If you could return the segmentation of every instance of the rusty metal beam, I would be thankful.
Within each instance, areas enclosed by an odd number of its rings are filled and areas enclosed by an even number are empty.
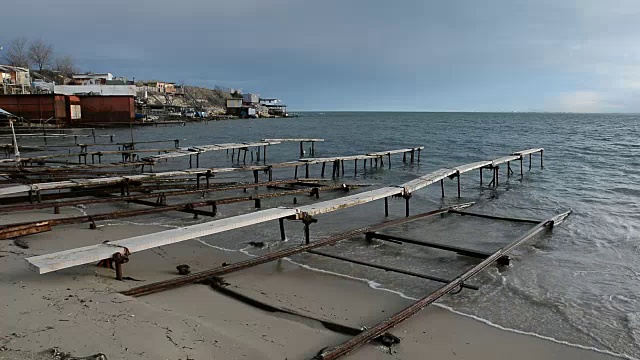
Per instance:
[[[434,292],[424,297],[396,314],[350,339],[339,345],[322,351],[313,358],[315,360],[325,360],[336,359],[358,348],[371,340],[376,338],[410,317],[448,293],[463,285],[465,281],[477,274],[501,257],[504,256],[518,246],[529,240],[543,231],[563,221],[572,211],[568,211],[550,218],[539,223],[530,230],[511,243],[504,247],[499,249],[489,257]]]
[[[44,232],[53,230],[50,222],[46,221],[41,221],[33,223],[24,225],[8,226],[0,229],[0,240],[4,240],[22,236]]]
[[[461,209],[472,205],[474,203],[468,203],[432,211],[408,217],[383,222],[378,224],[357,229],[336,235],[301,246],[282,250],[247,260],[181,277],[167,280],[145,285],[120,292],[125,295],[137,297],[146,295],[194,283],[205,279],[212,276],[219,276],[259,265],[296,254],[304,252],[320,247],[328,245],[369,232],[414,221],[436,215],[445,213],[452,209]]]
[[[130,217],[173,211],[187,212],[195,215],[216,216],[216,212],[211,212],[195,209],[199,207],[214,206],[254,200],[303,193],[315,194],[314,189],[297,189],[278,193],[253,195],[251,196],[227,198],[182,204],[169,205],[141,200],[130,200],[130,202],[135,202],[144,205],[154,206],[157,208],[149,209],[131,210],[91,215],[85,215],[73,217],[50,219],[45,221],[51,226],[64,225],[82,223],[93,223],[97,221]],[[0,233],[4,230],[21,226],[25,227],[34,226],[41,222],[26,222],[0,226]],[[340,185],[335,185],[318,188],[315,188],[321,191],[340,189],[345,189]],[[120,200],[124,197],[115,198]]]
[[[441,250],[454,252],[460,255],[482,259],[485,259],[491,255],[491,253],[483,251],[459,247],[450,245],[418,240],[392,235],[375,233],[375,232],[366,233],[367,239],[373,238],[385,241],[389,241],[395,243],[407,243],[415,245],[438,249]],[[510,258],[507,256],[503,256],[498,259],[498,265],[508,266],[510,262]]]
[[[470,216],[490,219],[506,221],[517,222],[536,224],[537,224],[541,221],[540,220],[528,219],[515,218],[509,217],[505,217],[489,215],[485,214],[475,213],[459,211],[452,211],[452,213],[458,214],[462,216]]]
[[[252,188],[256,188],[273,184],[293,183],[297,180],[282,180],[277,181],[258,183],[248,183],[217,187],[208,188],[208,189],[181,190],[166,192],[160,192],[144,194],[139,194],[115,197],[102,198],[98,199],[87,199],[68,201],[62,201],[46,203],[29,204],[25,204],[8,207],[0,207],[0,212],[24,211],[31,210],[82,205],[91,204],[109,203],[123,201],[127,201],[141,199],[155,198],[159,196],[176,196],[233,190]],[[133,187],[132,190],[141,190],[137,187]],[[149,186],[148,189],[153,189],[155,186]],[[43,199],[46,199],[46,195],[42,195]]]
[[[382,265],[365,262],[332,254],[330,254],[314,250],[308,250],[309,253],[334,259],[352,263],[364,266],[378,269],[402,274],[416,277],[429,280],[444,283],[448,283],[452,281],[447,279],[418,273],[406,270],[394,268]],[[463,284],[464,288],[475,290],[479,290],[478,286]]]

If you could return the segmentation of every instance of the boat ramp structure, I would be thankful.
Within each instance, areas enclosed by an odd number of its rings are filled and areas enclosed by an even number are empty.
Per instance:
[[[174,211],[216,218],[221,205],[247,201],[253,202],[255,211],[180,227],[164,231],[28,257],[26,261],[30,269],[40,274],[99,262],[114,266],[116,280],[124,280],[124,264],[135,259],[135,254],[143,251],[263,223],[278,222],[281,242],[287,239],[285,222],[301,223],[305,237],[301,246],[295,244],[242,261],[124,290],[123,295],[138,297],[201,282],[272,261],[303,253],[441,283],[441,287],[423,297],[404,309],[376,324],[345,325],[318,320],[332,329],[349,335],[349,339],[339,344],[319,344],[317,354],[309,354],[312,359],[336,359],[371,341],[377,341],[389,346],[399,341],[389,332],[395,326],[447,294],[455,294],[463,289],[477,290],[478,286],[467,282],[491,264],[509,265],[512,250],[564,221],[571,211],[559,213],[543,220],[502,217],[468,211],[474,202],[462,202],[421,213],[412,213],[410,205],[415,193],[439,183],[441,196],[445,197],[445,180],[457,181],[457,198],[462,196],[460,177],[478,171],[480,186],[499,187],[501,176],[525,176],[525,165],[530,171],[533,166],[533,155],[539,155],[540,167],[544,165],[542,148],[530,148],[493,159],[437,169],[402,183],[378,186],[371,188],[370,184],[336,181],[345,175],[345,163],[352,163],[357,180],[358,164],[381,171],[391,169],[392,156],[402,154],[402,161],[408,164],[420,162],[423,145],[351,155],[315,157],[315,143],[325,139],[296,138],[292,139],[263,139],[257,142],[232,143],[149,150],[162,153],[136,159],[124,158],[125,151],[143,153],[144,149],[134,150],[134,144],[118,151],[103,151],[101,155],[123,155],[123,161],[113,167],[139,162],[155,164],[177,158],[196,156],[195,168],[154,172],[129,173],[109,172],[99,167],[87,167],[83,164],[52,166],[48,161],[64,156],[47,155],[26,157],[0,164],[0,172],[7,180],[0,189],[0,212],[7,212],[52,209],[55,215],[64,207],[99,204],[130,203],[149,206],[143,209],[117,211],[72,217],[56,217],[39,221],[0,225],[0,241],[52,230],[54,226],[77,223],[89,223],[91,228],[96,228],[96,221]],[[529,224],[533,227],[493,252],[395,235],[384,234],[381,230],[434,217],[441,214]],[[479,261],[454,278],[445,278],[367,262],[356,258],[324,252],[320,248],[363,236],[369,241],[381,241],[396,246],[413,246],[442,250]],[[385,203],[380,208],[386,217],[391,217],[389,203],[392,198],[404,199],[404,213],[392,219],[310,241],[312,228],[322,226],[322,215],[378,201]],[[199,168],[199,154],[212,151],[231,150],[231,158],[238,162],[242,150],[244,163],[251,148],[255,148],[256,160],[240,166]],[[302,194],[319,200],[320,194],[330,191],[344,192],[345,196],[299,205],[294,201],[293,205],[264,208],[261,200]],[[266,148],[284,142],[300,142],[300,156],[297,160],[266,164]],[[266,192],[186,202],[168,201],[189,195],[209,196],[218,193],[259,188],[272,190]],[[213,181],[218,173],[240,173],[253,172],[253,181]],[[258,303],[212,282],[215,290],[251,304]],[[274,180],[272,170],[294,168],[294,177]],[[311,169],[315,165],[321,166],[319,178],[312,178]],[[325,178],[326,164],[333,164],[332,178]],[[310,157],[305,157],[304,143],[311,143]],[[34,181],[51,174],[51,181]],[[81,153],[94,156],[99,152],[87,152],[85,147]],[[304,167],[304,177],[298,177],[298,169]],[[297,316],[303,316],[291,310],[279,309]],[[259,173],[268,174],[268,179],[259,179]]]

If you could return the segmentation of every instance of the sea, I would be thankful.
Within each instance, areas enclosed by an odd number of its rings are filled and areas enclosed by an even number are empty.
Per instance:
[[[266,138],[322,138],[326,141],[317,143],[315,157],[349,155],[424,145],[419,162],[402,162],[402,155],[393,155],[390,164],[375,168],[345,162],[345,175],[337,182],[369,184],[373,186],[397,185],[440,168],[493,159],[529,148],[544,147],[544,168],[540,168],[540,157],[535,154],[530,168],[526,158],[522,177],[519,162],[511,163],[514,173],[509,176],[502,166],[498,188],[487,186],[491,176],[487,171],[481,187],[478,170],[461,175],[462,197],[457,197],[455,180],[447,180],[443,199],[438,183],[416,192],[411,199],[412,214],[454,204],[476,202],[468,211],[494,215],[542,220],[569,209],[573,211],[566,221],[514,251],[510,267],[491,266],[467,282],[480,287],[479,291],[467,290],[442,298],[437,305],[502,328],[638,360],[640,354],[640,115],[626,114],[340,112],[306,112],[296,118],[228,120],[170,126],[100,129],[99,133],[114,133],[117,141],[167,139],[181,139],[181,146],[254,141]],[[492,252],[526,232],[532,225],[448,214],[388,229],[384,233]],[[324,250],[346,257],[452,279],[479,261],[443,251],[409,245],[353,239]],[[305,253],[289,259],[313,269],[332,272],[366,281],[373,287],[397,293],[408,298],[421,298],[443,284],[369,268]],[[287,222],[288,240],[283,246],[276,223],[199,239],[220,249],[256,255],[302,242],[302,224]],[[317,217],[319,221],[310,227],[313,240],[387,219],[380,201]],[[299,158],[298,142],[269,146],[266,163],[289,161]],[[129,220],[178,226],[211,220],[173,214]],[[200,155],[200,166],[238,166],[237,157],[222,151]],[[255,210],[252,202],[220,209],[223,216]],[[169,160],[156,170],[188,168],[187,158]],[[404,217],[404,200],[391,201],[389,218]],[[263,200],[263,206],[291,206],[292,196]],[[274,178],[292,178],[293,168],[275,171]],[[248,241],[264,241],[268,247],[259,250],[248,245]],[[312,203],[316,200],[298,194],[297,204]],[[345,195],[322,192],[321,201]],[[320,177],[320,165],[312,166],[310,177]],[[173,144],[144,144],[148,148],[170,148]],[[219,177],[237,180],[237,173]],[[304,149],[309,156],[309,144]]]

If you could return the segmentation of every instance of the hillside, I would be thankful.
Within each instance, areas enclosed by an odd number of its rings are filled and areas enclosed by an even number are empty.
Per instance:
[[[226,99],[231,98],[230,94],[223,91],[191,86],[185,86],[185,92],[184,96],[178,95],[170,96],[160,93],[156,93],[148,92],[147,97],[147,103],[150,105],[165,105],[187,107],[191,107],[196,109],[200,109],[208,111],[213,114],[225,114]]]

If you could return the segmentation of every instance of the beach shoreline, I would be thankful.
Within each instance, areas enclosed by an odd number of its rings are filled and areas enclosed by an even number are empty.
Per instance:
[[[230,358],[283,359],[311,358],[324,347],[336,345],[349,337],[326,329],[319,322],[258,309],[221,294],[205,285],[191,285],[139,298],[126,297],[117,293],[142,284],[177,277],[176,265],[187,264],[195,272],[248,258],[243,252],[217,249],[203,241],[187,241],[135,254],[125,268],[125,275],[142,281],[115,281],[113,270],[86,265],[43,275],[30,272],[24,257],[164,230],[166,226],[117,222],[100,222],[98,230],[90,230],[84,225],[61,226],[50,232],[24,237],[30,249],[20,249],[10,241],[0,241],[0,297],[5,315],[0,320],[0,359],[49,358],[44,352],[54,347],[79,357],[103,352],[110,359],[171,359]],[[354,327],[371,326],[411,303],[397,292],[385,289],[376,289],[367,281],[298,265],[286,260],[280,260],[224,276],[230,289],[270,305]],[[428,308],[390,331],[403,342],[390,348],[368,344],[345,358],[358,359],[388,358],[401,359],[422,359],[424,354],[441,359],[516,357],[523,359],[614,359],[612,355],[534,336],[500,329],[481,320],[436,306]],[[34,212],[3,215],[2,223],[25,217],[36,219],[45,214]]]

